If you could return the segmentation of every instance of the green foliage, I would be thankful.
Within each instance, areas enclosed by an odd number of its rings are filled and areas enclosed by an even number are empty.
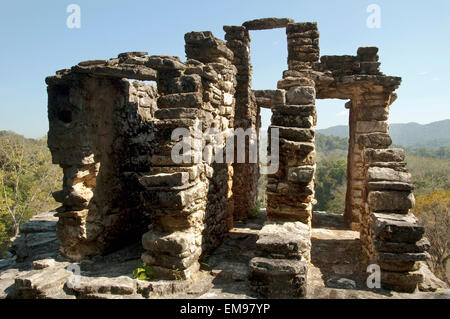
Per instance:
[[[133,277],[134,279],[145,280],[150,280],[156,278],[156,273],[154,269],[150,266],[142,265],[134,270],[133,273]]]
[[[261,213],[261,209],[264,203],[261,201],[257,201],[257,203],[253,209],[249,211],[248,218],[250,219],[254,219],[263,218],[263,216]]]
[[[57,166],[52,164],[51,155],[47,147],[47,143],[46,138],[38,139],[28,139],[14,133],[5,131],[0,131],[0,258],[5,252],[9,239],[17,234],[20,224],[27,221],[35,214],[51,210],[57,207],[57,203],[53,200],[51,193],[59,188],[62,180],[62,170]]]
[[[428,147],[412,148],[405,148],[405,151],[408,156],[422,157],[429,158],[448,160],[450,159],[450,147],[446,146],[442,146],[440,147],[436,147],[432,148]]]
[[[347,157],[348,143],[348,139],[320,134],[316,134],[316,140],[317,162],[320,162],[332,158],[338,159]]]
[[[325,211],[332,213],[343,213],[345,204],[346,178],[346,170],[347,164],[345,159],[336,159],[332,158],[330,159],[325,159],[318,163],[316,178],[316,194],[317,204],[314,209],[316,210]]]
[[[450,189],[434,191],[428,194],[417,196],[416,201],[416,205],[414,209],[414,213],[425,227],[426,231],[426,236],[431,243],[429,252],[431,256],[431,259],[429,263],[433,272],[448,284],[450,284],[450,274],[447,273],[446,266],[446,262],[450,256]]]
[[[174,266],[172,268],[172,274],[175,280],[179,280],[179,281],[183,280],[183,276],[181,275],[181,271],[177,268]]]
[[[407,166],[413,177],[413,181],[416,188],[414,191],[415,195],[419,195],[428,194],[434,191],[441,190],[446,190],[450,189],[450,160],[428,157],[411,156],[407,151],[406,156]]]
[[[267,175],[263,174],[261,174],[257,185],[257,194],[258,192],[257,201],[259,206],[258,209],[265,208],[266,206],[266,201],[267,203],[266,197],[267,177]],[[259,215],[259,210],[258,213]]]

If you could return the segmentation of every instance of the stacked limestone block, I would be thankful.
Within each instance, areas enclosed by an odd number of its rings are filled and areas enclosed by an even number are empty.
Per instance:
[[[340,56],[322,56],[320,59],[321,63],[316,67],[322,71],[330,71],[334,77],[357,74],[362,74],[373,75],[380,74],[380,66],[378,52],[378,48],[374,47],[360,47],[357,52],[357,56],[348,55]]]
[[[169,58],[178,63],[168,63],[166,56],[160,64],[157,80],[160,97],[158,101],[158,109],[155,113],[157,130],[156,137],[157,145],[149,175],[142,176],[141,183],[147,188],[143,195],[144,204],[152,211],[153,221],[148,231],[142,238],[143,245],[146,250],[142,257],[145,264],[153,267],[159,278],[192,278],[199,269],[199,259],[202,254],[217,246],[231,227],[233,222],[232,185],[232,166],[224,161],[220,162],[211,161],[220,151],[224,151],[225,140],[233,123],[234,92],[236,71],[231,62],[233,55],[223,42],[214,38],[210,32],[192,32],[185,35],[187,62],[182,64],[176,58]],[[172,141],[172,131],[177,128],[184,128],[189,131],[191,152],[186,154],[191,163],[176,163],[171,156],[173,147],[182,140],[182,136]],[[212,128],[216,129],[222,135],[222,143],[215,148],[204,148],[211,142],[201,134]]]
[[[237,70],[236,80],[237,80],[235,97],[236,101],[235,109],[234,128],[246,130],[250,128],[256,133],[260,126],[260,112],[254,96],[251,90],[252,72],[252,68],[250,60],[250,43],[251,39],[248,30],[245,26],[224,26],[226,45],[233,53],[234,57],[232,61]],[[245,217],[253,210],[256,205],[257,193],[257,184],[259,177],[259,167],[258,163],[249,163],[249,154],[250,138],[247,138],[245,145],[245,163],[237,163],[237,153],[233,164],[234,174],[233,180],[234,188],[233,192],[234,206],[234,216],[235,220],[239,220]],[[253,142],[258,143],[258,136],[253,136]]]
[[[156,92],[153,85],[141,83],[132,84],[123,78],[131,68],[135,68],[134,75],[140,79],[151,79],[154,73],[154,69],[128,64],[121,58],[106,60],[85,61],[70,69],[58,71],[57,75],[46,79],[48,86],[48,111],[50,127],[48,135],[48,145],[52,154],[53,163],[61,165],[64,174],[63,189],[53,194],[56,201],[62,203],[56,214],[59,219],[57,226],[57,235],[61,241],[61,252],[68,257],[78,259],[101,254],[109,250],[117,249],[131,241],[135,241],[143,231],[142,225],[148,224],[148,217],[142,214],[139,196],[140,186],[134,173],[141,171],[147,171],[149,167],[153,143],[148,137],[153,135],[153,126],[151,115],[155,108]],[[127,53],[126,56],[138,59],[143,53]]]
[[[315,201],[314,183],[316,170],[315,159],[315,136],[316,114],[315,100],[316,94],[314,80],[310,79],[308,73],[317,62],[319,57],[317,24],[313,23],[289,23],[286,28],[289,54],[288,59],[289,72],[285,73],[286,77],[278,83],[278,89],[285,94],[285,101],[271,108],[273,113],[269,130],[275,129],[279,130],[279,171],[268,176],[267,195],[267,213],[268,221],[260,231],[257,243],[261,256],[250,261],[252,288],[268,297],[297,298],[306,296],[306,286],[307,264],[310,260],[312,207]],[[269,93],[257,93],[261,104]]]
[[[306,296],[307,265],[310,258],[311,241],[310,243],[311,231],[309,226],[299,221],[288,221],[279,220],[275,221],[268,221],[258,233],[257,248],[257,253],[258,257],[251,259],[249,264],[250,272],[249,280],[251,289],[267,298],[302,298]]]
[[[303,71],[317,67],[320,55],[319,42],[319,33],[317,23],[289,23],[286,28],[288,48],[288,70]]]
[[[429,241],[423,237],[424,227],[419,224],[417,218],[409,212],[414,206],[414,202],[412,178],[405,167],[403,149],[376,149],[366,148],[364,152],[366,193],[367,199],[367,218],[364,222],[367,234],[362,234],[363,247],[372,264],[378,264],[381,269],[381,283],[384,288],[398,291],[413,292],[424,277],[420,270],[421,262],[429,259],[430,255],[426,252],[430,246]]]
[[[364,229],[360,229],[361,221],[365,212],[365,207],[366,201],[364,196],[365,186],[365,173],[363,156],[362,151],[366,148],[388,148],[392,142],[388,132],[389,128],[388,119],[389,107],[395,100],[396,94],[392,92],[392,87],[384,87],[374,81],[363,87],[367,93],[353,96],[352,100],[347,104],[350,109],[350,132],[347,175],[347,184],[346,209],[344,216],[353,230],[364,232]]]

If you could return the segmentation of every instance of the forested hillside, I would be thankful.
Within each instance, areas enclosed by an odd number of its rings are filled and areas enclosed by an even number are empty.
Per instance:
[[[417,123],[391,124],[389,132],[394,144],[415,148],[420,147],[436,147],[445,146],[450,147],[450,119],[439,121],[423,125]],[[318,133],[325,135],[329,135],[344,138],[348,137],[349,131],[348,126],[341,125],[339,126],[335,126],[325,129],[317,130]]]
[[[6,249],[10,238],[16,236],[18,232],[20,224],[27,221],[34,214],[50,210],[56,208],[57,204],[52,198],[51,193],[59,188],[62,181],[62,171],[58,166],[51,163],[51,156],[47,147],[46,138],[38,139],[28,139],[14,133],[6,131],[0,131],[0,257],[6,253]]]
[[[416,206],[413,212],[426,227],[426,235],[431,243],[430,253],[432,257],[430,264],[432,271],[446,282],[450,283],[445,268],[450,262],[450,147],[435,147],[405,148],[407,167],[412,174],[415,187]],[[333,213],[343,213],[345,203],[346,181],[345,175],[346,169],[347,139],[337,137],[318,134],[317,139],[318,165],[316,181],[316,196],[318,203],[313,209],[327,211]]]

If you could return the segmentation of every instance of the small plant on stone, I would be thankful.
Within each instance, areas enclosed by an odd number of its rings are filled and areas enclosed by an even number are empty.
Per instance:
[[[175,280],[179,281],[183,280],[183,276],[181,275],[181,271],[177,268],[174,266],[172,268],[172,274],[175,279]]]
[[[155,271],[152,267],[144,265],[137,268],[133,271],[133,277],[134,279],[145,280],[150,280],[156,278],[156,273]]]
[[[258,202],[253,209],[249,211],[248,217],[252,219],[257,219],[262,217],[261,212],[260,213],[262,206],[262,202]]]

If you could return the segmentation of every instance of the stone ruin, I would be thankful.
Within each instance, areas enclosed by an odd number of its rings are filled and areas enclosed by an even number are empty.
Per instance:
[[[390,148],[388,117],[390,105],[398,98],[394,91],[400,86],[401,78],[381,74],[377,47],[360,47],[355,55],[320,56],[318,23],[297,23],[290,19],[267,18],[245,22],[242,26],[224,26],[225,41],[215,38],[211,32],[192,32],[185,34],[186,62],[174,56],[150,56],[145,52],[127,52],[108,60],[86,61],[47,78],[49,131],[48,142],[54,162],[64,168],[63,190],[54,193],[54,198],[63,205],[57,209],[57,235],[61,242],[60,253],[74,260],[105,254],[140,240],[145,251],[142,263],[153,267],[159,278],[174,279],[174,275],[193,281],[200,268],[199,260],[218,246],[235,222],[245,217],[256,206],[259,163],[174,163],[170,151],[179,140],[171,139],[174,128],[185,128],[191,132],[194,149],[188,156],[197,156],[207,142],[195,135],[196,130],[219,129],[226,138],[230,128],[260,129],[260,108],[272,109],[271,128],[279,128],[279,171],[268,176],[267,195],[267,221],[258,234],[257,249],[259,254],[249,262],[251,288],[266,297],[304,297],[307,289],[306,279],[311,249],[311,230],[316,166],[315,151],[316,99],[342,99],[350,111],[346,201],[344,216],[351,229],[359,231],[365,263],[380,265],[382,288],[410,292],[414,291],[421,280],[420,262],[428,259],[429,242],[423,237],[424,229],[410,212],[414,205],[412,178],[405,167],[403,150]],[[250,31],[285,27],[288,46],[287,68],[275,90],[251,90]],[[250,150],[247,142],[244,155],[248,158]]]

